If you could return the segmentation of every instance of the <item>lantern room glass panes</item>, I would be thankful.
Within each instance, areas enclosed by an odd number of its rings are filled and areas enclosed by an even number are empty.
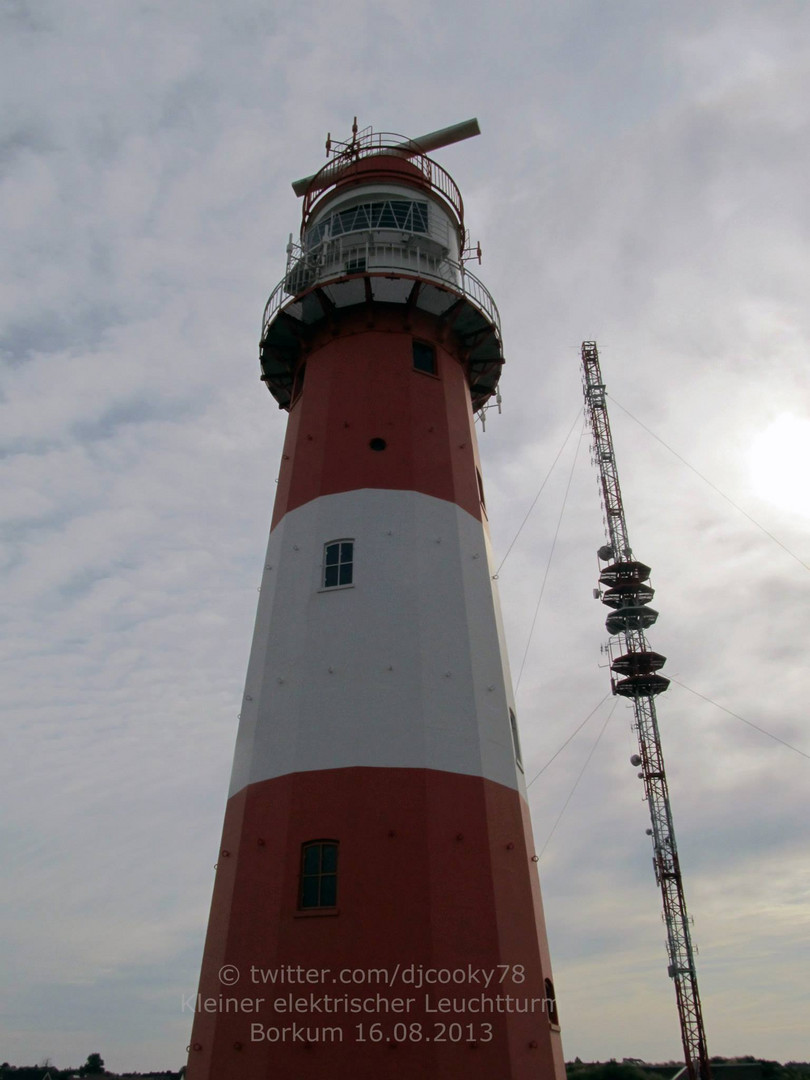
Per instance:
[[[302,844],[301,876],[299,902],[299,909],[335,907],[337,899],[337,871],[338,843],[334,841],[314,841]]]
[[[323,570],[322,587],[326,589],[350,585],[353,581],[353,540],[337,540],[325,544]]]
[[[308,248],[315,246],[327,236],[333,238],[346,234],[365,230],[392,229],[417,234],[428,234],[428,202],[398,199],[387,200],[364,203],[337,212],[307,231],[306,244]]]

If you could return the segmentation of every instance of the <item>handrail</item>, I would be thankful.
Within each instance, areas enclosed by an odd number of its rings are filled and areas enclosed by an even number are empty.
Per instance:
[[[500,316],[494,300],[484,284],[461,264],[445,259],[442,264],[458,274],[458,281],[453,281],[442,275],[420,267],[413,272],[403,269],[402,263],[394,264],[378,264],[353,274],[347,274],[343,267],[331,272],[325,271],[305,289],[292,293],[288,288],[289,272],[284,276],[271,293],[264,310],[262,325],[262,341],[270,324],[285,305],[299,300],[315,289],[334,282],[360,277],[400,277],[413,280],[426,279],[467,298],[497,329],[499,337],[501,333]]]
[[[304,199],[302,219],[302,236],[313,207],[327,189],[338,184],[352,166],[362,159],[370,157],[383,157],[387,154],[406,160],[417,168],[429,187],[439,193],[454,210],[463,230],[463,200],[459,189],[452,177],[439,164],[417,149],[411,140],[403,140],[399,143],[391,141],[403,137],[388,133],[372,133],[362,144],[358,143],[336,156],[314,175],[308,186]]]

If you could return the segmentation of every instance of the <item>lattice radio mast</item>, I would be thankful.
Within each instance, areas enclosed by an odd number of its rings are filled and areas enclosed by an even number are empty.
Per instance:
[[[649,649],[644,632],[657,621],[658,613],[648,606],[655,592],[648,583],[650,568],[633,558],[624,510],[596,342],[588,341],[582,343],[583,382],[586,410],[591,423],[595,459],[600,475],[608,543],[597,551],[601,565],[599,599],[612,609],[605,626],[611,637],[608,647],[611,669],[619,678],[610,677],[614,693],[632,700],[640,753],[631,757],[631,763],[640,767],[650,811],[654,870],[662,895],[669,961],[668,972],[675,986],[686,1068],[690,1080],[709,1080],[710,1072],[692,942],[680,868],[654,697],[668,688],[669,680],[658,673],[666,658]]]

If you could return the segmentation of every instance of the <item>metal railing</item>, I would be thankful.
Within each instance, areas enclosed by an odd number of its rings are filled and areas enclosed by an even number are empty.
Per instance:
[[[287,272],[271,293],[264,311],[262,325],[262,339],[270,324],[282,308],[316,288],[353,277],[398,277],[430,281],[466,298],[496,327],[500,337],[500,316],[494,300],[484,284],[461,264],[411,243],[378,243],[371,241],[361,244],[345,245],[339,240],[326,242],[318,248],[290,264]]]
[[[366,158],[392,156],[409,162],[417,168],[427,186],[442,196],[455,212],[463,229],[463,200],[459,189],[452,177],[437,163],[418,150],[412,140],[393,133],[379,132],[370,132],[338,154],[317,173],[310,182],[304,198],[302,224],[302,234],[306,227],[312,208],[326,190],[339,183],[342,178],[348,175],[353,165]],[[402,174],[392,169],[392,176],[402,178]]]
[[[390,239],[392,230],[385,229],[360,232],[325,240],[308,251],[295,244],[289,252],[287,266],[291,294],[342,267],[343,273],[351,272],[351,267],[373,268],[381,259],[384,266],[399,266],[419,272],[423,270],[437,275],[446,281],[457,282],[459,275],[459,265],[447,257],[447,248],[426,237],[401,232],[398,239]],[[303,286],[296,284],[297,280],[303,282]]]

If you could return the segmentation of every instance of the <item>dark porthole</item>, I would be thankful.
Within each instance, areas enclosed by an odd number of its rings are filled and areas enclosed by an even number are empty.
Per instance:
[[[387,444],[385,440],[376,436],[375,438],[371,439],[369,443],[369,447],[374,451],[382,451],[386,449]]]

